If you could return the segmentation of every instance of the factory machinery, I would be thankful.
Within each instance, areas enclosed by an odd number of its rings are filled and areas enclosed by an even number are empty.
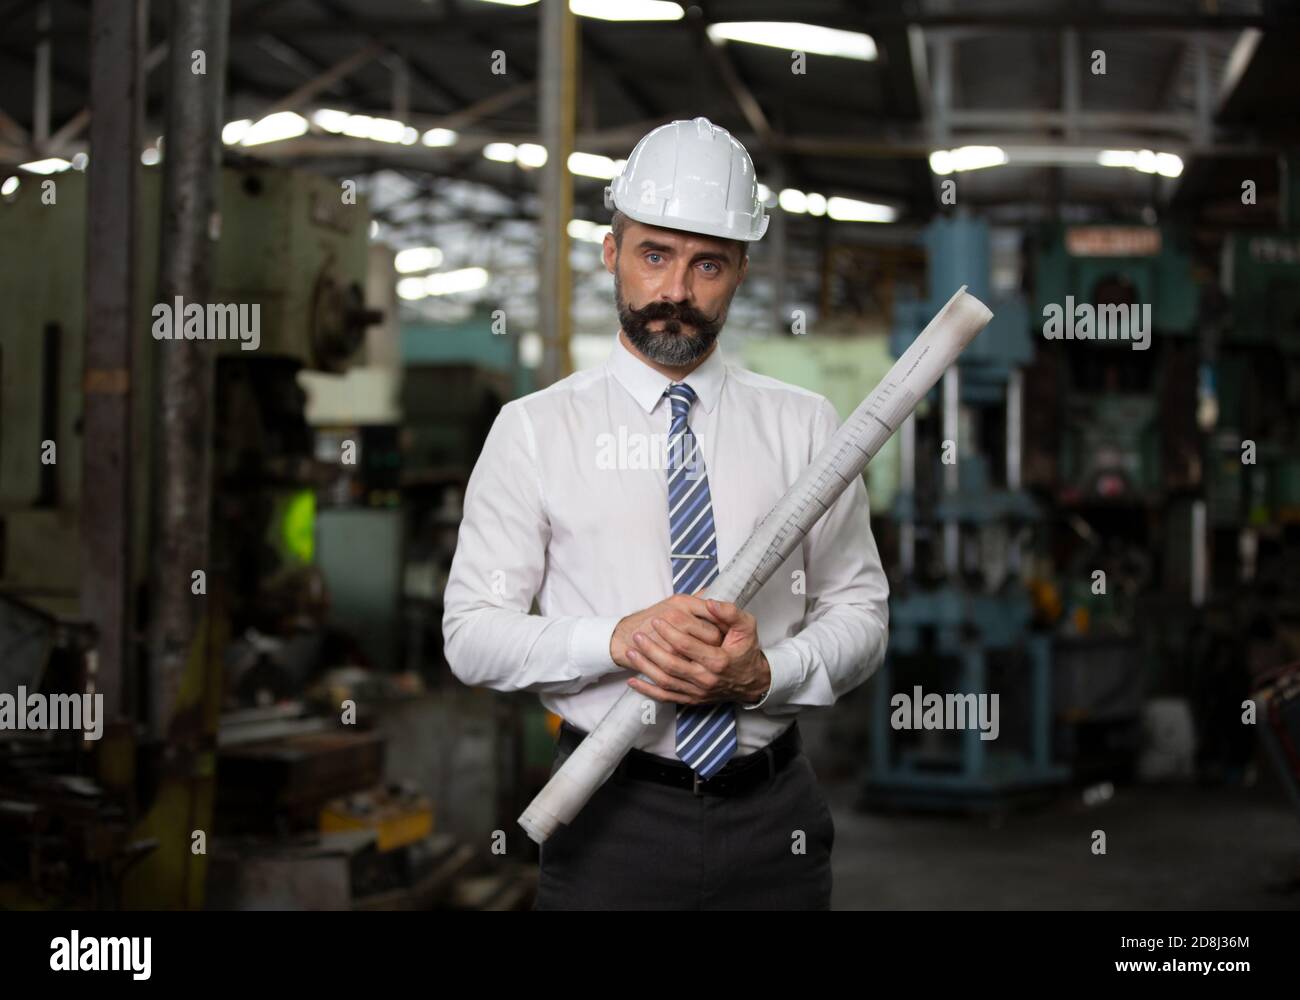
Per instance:
[[[969,284],[974,295],[990,304],[995,318],[932,392],[929,409],[908,420],[901,431],[899,488],[892,510],[898,524],[898,574],[892,586],[890,650],[872,688],[870,763],[864,788],[866,802],[871,805],[981,809],[999,806],[1011,796],[1049,789],[1067,776],[1051,755],[1051,637],[1032,628],[1032,602],[1021,580],[1027,546],[1042,512],[1021,482],[1023,369],[1033,357],[1029,323],[1021,297],[991,295],[988,232],[983,221],[955,218],[935,220],[923,237],[929,257],[928,299],[896,302],[890,350],[899,357],[915,337],[944,289],[955,282]],[[918,725],[924,696],[971,695],[959,730]],[[984,701],[983,726],[975,706]]]
[[[158,724],[142,642],[136,640],[126,674],[128,719],[109,719],[98,742],[70,733],[0,732],[0,905],[10,907],[93,906],[197,907],[203,905],[210,861],[194,834],[289,835],[316,830],[327,810],[335,829],[370,826],[347,847],[328,850],[354,889],[391,890],[395,884],[445,869],[427,836],[428,803],[407,789],[382,787],[383,737],[313,715],[293,701],[328,650],[327,597],[313,559],[315,494],[325,483],[305,417],[300,371],[340,372],[359,357],[366,328],[380,318],[365,306],[369,214],[364,204],[346,205],[329,177],[243,163],[221,170],[211,301],[260,307],[257,350],[234,338],[207,344],[216,355],[213,439],[198,444],[210,453],[213,492],[210,537],[203,622],[193,639],[173,718]],[[0,336],[0,635],[2,691],[80,692],[94,683],[95,635],[80,617],[80,514],[94,499],[94,484],[81,482],[85,308],[86,176],[72,171],[55,176],[57,200],[48,204],[39,185],[24,185],[0,207],[0,298],[8,304]],[[132,429],[135,455],[130,553],[138,637],[147,618],[153,491],[149,457],[158,434],[186,434],[158,417],[154,403],[159,353],[170,346],[152,336],[158,279],[161,173],[140,168]],[[213,841],[212,865],[225,864],[219,839]]]
[[[1293,582],[1300,546],[1300,247],[1293,230],[1206,236],[1168,227],[1053,224],[1026,234],[1033,309],[1016,297],[992,302],[996,319],[932,396],[932,408],[902,432],[900,486],[893,508],[899,536],[899,577],[892,588],[890,653],[873,690],[870,763],[864,789],[869,804],[997,809],[1017,795],[1062,783],[1174,776],[1239,781],[1253,755],[1255,730],[1241,724],[1241,705],[1254,689],[1277,704],[1300,650],[1300,596]],[[891,697],[923,691],[1000,694],[1001,731],[996,741],[980,741],[978,730],[928,731],[894,725]],[[988,235],[982,223],[959,217],[935,221],[925,234],[932,290],[988,274]],[[1149,340],[1140,350],[1132,339],[1048,340],[1042,333],[1051,308],[1067,305],[1150,307]],[[898,303],[892,351],[902,353],[932,302]]]

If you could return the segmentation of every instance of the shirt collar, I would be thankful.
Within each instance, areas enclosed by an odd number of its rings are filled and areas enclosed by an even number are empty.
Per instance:
[[[613,348],[607,363],[611,372],[647,413],[652,412],[665,391],[672,381],[649,365],[625,346],[615,330]],[[711,412],[719,399],[726,372],[726,365],[721,353],[722,347],[719,339],[706,359],[681,381],[689,384],[697,398],[697,404],[706,412]]]

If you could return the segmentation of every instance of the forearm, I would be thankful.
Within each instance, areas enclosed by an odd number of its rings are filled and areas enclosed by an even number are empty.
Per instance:
[[[589,616],[542,616],[491,606],[463,607],[449,607],[444,623],[444,652],[452,672],[465,684],[496,690],[571,693],[588,685],[605,674],[622,670],[610,657],[610,638],[618,619]]]
[[[746,707],[775,715],[791,714],[804,708],[828,706],[865,681],[883,662],[888,633],[887,621],[878,610],[870,607],[842,604],[829,606],[823,615],[795,635],[762,648],[771,672],[771,687],[758,703]]]

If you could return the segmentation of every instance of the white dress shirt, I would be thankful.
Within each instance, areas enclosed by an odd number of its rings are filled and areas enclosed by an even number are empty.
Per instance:
[[[663,392],[671,382],[625,347],[615,332],[609,361],[506,404],[497,415],[466,487],[463,518],[445,595],[443,626],[446,659],[455,675],[466,684],[504,691],[537,691],[545,707],[584,731],[593,730],[635,674],[612,661],[609,643],[618,620],[672,596],[666,473],[671,406]],[[757,751],[783,732],[802,708],[830,705],[880,667],[887,643],[888,587],[870,527],[865,483],[859,476],[745,608],[757,619],[760,646],[770,663],[772,685],[762,701],[737,713],[738,755]],[[724,568],[746,538],[840,426],[833,404],[818,394],[727,362],[720,339],[704,362],[682,380],[698,394],[687,418],[704,456],[714,515],[719,569]],[[674,702],[655,702],[655,725],[646,726],[637,747],[674,760]]]

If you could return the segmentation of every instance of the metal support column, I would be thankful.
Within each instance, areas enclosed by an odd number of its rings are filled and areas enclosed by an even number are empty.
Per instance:
[[[153,611],[149,634],[152,702],[151,736],[162,740],[168,732],[205,603],[191,592],[191,576],[197,569],[208,573],[214,347],[208,341],[176,339],[154,343],[157,360],[157,406],[154,411],[155,474],[151,587]],[[229,16],[229,0],[173,0],[160,240],[160,301],[206,304],[210,293],[222,130],[226,40]],[[205,52],[206,73],[192,73],[191,53]]]
[[[572,182],[566,164],[574,146],[578,65],[578,27],[566,0],[542,0],[540,5],[539,102],[541,141],[548,155],[541,173],[542,216],[537,249],[539,265],[539,326],[543,344],[543,356],[537,388],[545,387],[570,373],[572,366],[570,352],[572,283],[567,226],[572,217]]]
[[[81,612],[97,629],[95,689],[103,695],[106,720],[120,719],[132,710],[127,679],[132,652],[128,639],[131,614],[129,552],[132,459],[130,419],[133,365],[131,338],[134,310],[135,221],[147,0],[94,0],[91,12],[90,45],[91,156],[88,168],[88,203],[82,483],[85,500],[81,504]]]

